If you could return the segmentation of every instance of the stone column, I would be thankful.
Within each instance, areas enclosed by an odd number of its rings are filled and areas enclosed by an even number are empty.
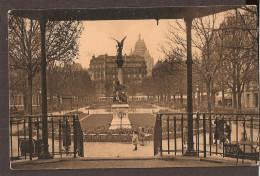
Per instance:
[[[185,18],[186,25],[187,39],[187,58],[186,62],[187,66],[187,110],[188,118],[187,116],[188,122],[188,141],[187,143],[188,147],[185,153],[185,155],[189,155],[188,156],[196,154],[194,150],[193,133],[193,110],[192,91],[192,62],[193,64],[192,57],[191,36],[191,30],[192,22],[193,18]]]
[[[117,58],[116,62],[118,66],[118,80],[120,84],[123,84],[123,77],[122,68],[124,63],[124,59],[123,61],[122,56],[117,56]]]
[[[123,84],[123,78],[122,67],[118,67],[118,80],[120,84]]]

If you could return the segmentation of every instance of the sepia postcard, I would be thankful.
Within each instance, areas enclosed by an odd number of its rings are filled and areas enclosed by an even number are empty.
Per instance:
[[[9,73],[9,128],[10,168],[16,170],[75,169],[134,168],[206,167],[243,166],[254,166],[259,164],[260,138],[259,87],[259,16],[257,6],[213,6],[126,8],[52,9],[9,10],[8,15],[8,51]]]

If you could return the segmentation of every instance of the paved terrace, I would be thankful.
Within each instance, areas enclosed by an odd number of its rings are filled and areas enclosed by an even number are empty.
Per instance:
[[[170,167],[216,167],[239,166],[250,166],[256,164],[252,162],[246,161],[242,164],[241,160],[237,165],[235,159],[226,158],[222,159],[219,157],[204,158],[200,157],[171,156],[167,156],[161,157],[156,156],[154,157],[134,157],[112,158],[79,158],[73,159],[75,158],[58,158],[50,160],[44,160],[22,161],[17,161],[12,163],[11,168],[17,170],[31,170],[54,169],[86,169],[117,168],[160,168],[165,167],[163,168]]]

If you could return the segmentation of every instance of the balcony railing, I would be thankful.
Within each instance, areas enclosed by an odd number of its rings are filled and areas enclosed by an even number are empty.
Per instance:
[[[61,157],[68,156],[72,156],[76,157],[77,155],[83,157],[84,155],[83,134],[79,120],[77,115],[70,114],[66,115],[48,116],[48,141],[50,154],[54,157],[60,156]],[[42,116],[11,116],[10,119],[10,156],[11,160],[20,159],[28,159],[32,160],[35,156],[36,157],[40,156],[42,147]]]

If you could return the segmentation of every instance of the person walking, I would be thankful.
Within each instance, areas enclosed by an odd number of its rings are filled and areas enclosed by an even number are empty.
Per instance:
[[[133,134],[132,140],[132,144],[135,146],[134,151],[138,150],[137,149],[138,141],[139,143],[137,131],[134,131]]]

